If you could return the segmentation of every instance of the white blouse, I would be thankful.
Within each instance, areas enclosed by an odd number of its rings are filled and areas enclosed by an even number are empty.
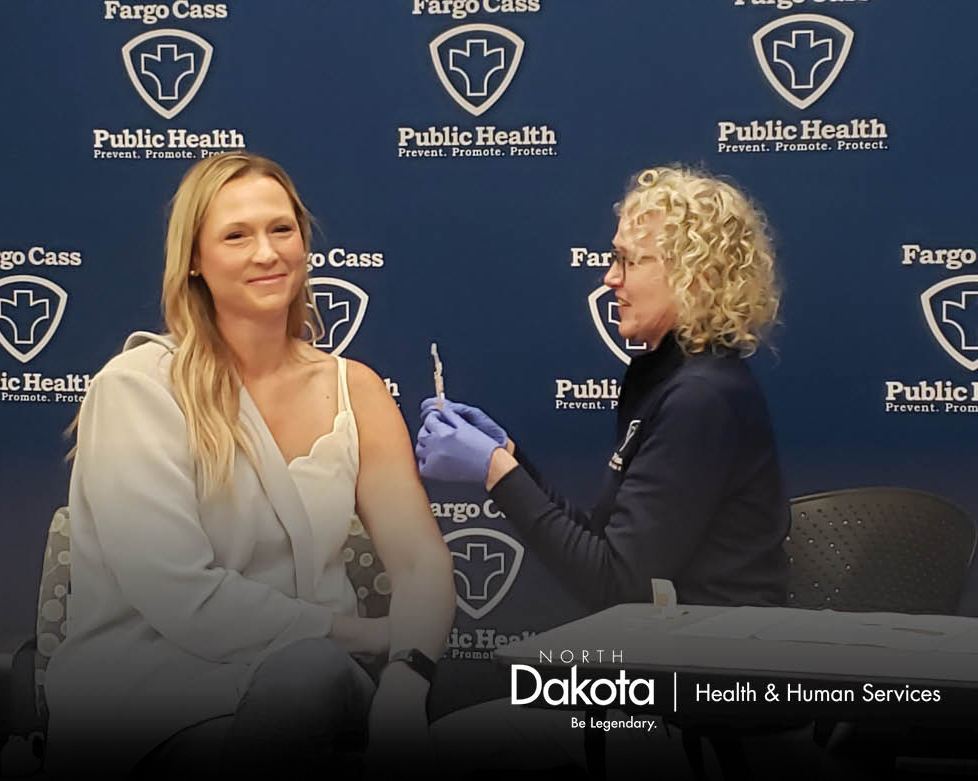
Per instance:
[[[203,499],[184,417],[174,397],[169,374],[173,345],[168,337],[138,332],[96,376],[82,406],[69,493],[72,583],[69,636],[53,655],[45,677],[49,715],[48,772],[122,774],[156,745],[184,727],[212,717],[233,713],[257,665],[270,653],[299,639],[328,636],[335,614],[356,615],[356,598],[342,559],[342,548],[353,522],[359,458],[357,430],[349,399],[344,360],[338,366],[340,408],[332,432],[318,439],[309,453],[288,464],[246,389],[240,391],[240,419],[254,446],[256,464],[238,450],[228,487]]]

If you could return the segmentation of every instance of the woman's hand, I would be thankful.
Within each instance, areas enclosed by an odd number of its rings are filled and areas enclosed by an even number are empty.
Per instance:
[[[420,411],[422,420],[424,420],[432,410],[448,408],[468,423],[472,425],[495,441],[501,446],[508,447],[507,443],[510,441],[505,430],[482,410],[476,407],[445,399],[439,408],[439,400],[433,396],[422,401]]]
[[[484,483],[488,474],[492,455],[498,449],[505,448],[505,442],[501,443],[495,440],[454,412],[450,407],[446,406],[442,410],[432,409],[428,414],[418,435],[415,451],[420,473],[422,477],[450,481]]]
[[[385,655],[389,652],[390,642],[389,622],[388,617],[372,618],[353,617],[344,615],[336,615],[333,620],[333,624],[329,634],[330,638],[341,644],[350,653],[365,653],[375,655]]]

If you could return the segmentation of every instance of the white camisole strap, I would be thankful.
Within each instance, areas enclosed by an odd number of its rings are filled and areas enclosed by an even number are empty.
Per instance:
[[[347,377],[347,364],[344,358],[338,356],[336,357],[338,369],[337,373],[338,383],[338,411],[340,412],[352,409],[350,401]]]

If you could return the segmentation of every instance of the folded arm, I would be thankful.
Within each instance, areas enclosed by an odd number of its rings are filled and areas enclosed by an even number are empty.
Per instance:
[[[132,370],[111,369],[101,372],[89,390],[81,411],[73,479],[73,501],[80,501],[92,518],[103,560],[126,600],[164,637],[188,651],[212,661],[249,663],[257,654],[301,638],[327,636],[332,626],[333,612],[319,605],[289,596],[268,585],[247,578],[216,563],[214,550],[200,523],[194,463],[190,451],[185,417],[168,391],[150,377]]]

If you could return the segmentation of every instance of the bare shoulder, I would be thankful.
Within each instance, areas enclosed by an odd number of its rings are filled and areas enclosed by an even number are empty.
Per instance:
[[[307,343],[300,343],[298,354],[302,361],[298,368],[300,375],[306,375],[319,376],[335,385],[338,361],[335,357],[320,350]]]
[[[388,402],[393,404],[393,400],[389,393],[386,385],[377,373],[365,364],[351,359],[347,359],[347,373],[352,404],[356,405],[359,400],[369,403]]]
[[[351,404],[359,426],[367,429],[368,434],[370,430],[389,431],[392,426],[403,427],[404,423],[397,405],[384,382],[377,373],[363,363],[347,359],[347,373]]]

